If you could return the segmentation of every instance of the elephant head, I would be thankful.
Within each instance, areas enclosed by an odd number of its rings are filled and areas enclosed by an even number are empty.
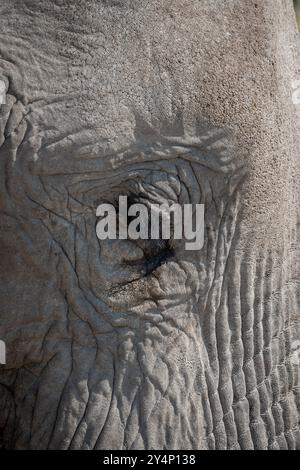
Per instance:
[[[299,111],[297,96],[299,87],[299,45],[292,4],[290,0],[227,0],[149,0],[109,0],[65,1],[2,0],[0,8],[0,78],[5,87],[5,102],[0,105],[1,225],[1,295],[0,340],[6,344],[6,364],[0,366],[0,423],[2,447],[22,449],[300,449],[299,408],[299,365],[295,351],[300,339]],[[147,203],[205,204],[205,245],[198,251],[186,251],[184,241],[144,240],[99,240],[96,235],[96,207],[105,201],[115,205],[120,195]]]

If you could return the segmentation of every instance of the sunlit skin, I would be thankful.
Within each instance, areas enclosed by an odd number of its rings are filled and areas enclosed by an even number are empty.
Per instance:
[[[293,449],[299,447],[297,377],[290,360],[298,333],[295,326],[299,312],[299,155],[297,106],[293,102],[292,82],[297,80],[296,24],[292,7],[275,5],[272,0],[241,2],[237,0],[113,1],[64,1],[2,0],[0,8],[0,77],[7,89],[6,104],[1,106],[0,136],[1,188],[1,296],[0,337],[7,345],[7,365],[0,370],[0,426],[4,447],[24,449]],[[118,197],[126,195],[134,202],[150,205],[171,202],[179,204],[205,204],[204,247],[196,251],[187,251],[183,240],[98,240],[96,208],[109,202],[118,210]]]

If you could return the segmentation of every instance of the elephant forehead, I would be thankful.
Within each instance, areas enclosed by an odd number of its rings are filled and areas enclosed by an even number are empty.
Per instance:
[[[82,8],[79,1],[71,7],[60,2],[38,2],[26,1],[21,13],[17,7],[9,24],[3,23],[2,42],[8,64],[11,64],[13,80],[17,83],[15,87],[30,108],[30,118],[42,131],[43,142],[81,134],[81,141],[100,142],[105,150],[117,151],[135,140],[135,128],[137,120],[160,132],[176,131],[182,126],[187,133],[197,120],[214,121],[222,127],[247,127],[251,132],[269,94],[272,68],[267,45],[272,33],[263,23],[264,12],[251,3],[246,7],[233,0],[222,6],[222,18],[218,12],[221,2],[187,0],[171,2],[143,1],[90,2]],[[243,19],[247,15],[247,24]]]
[[[34,149],[35,172],[47,174],[101,172],[130,162],[182,156],[182,149],[192,149],[192,158],[215,167],[225,165],[235,157],[241,166],[246,161],[252,173],[249,195],[259,205],[272,199],[276,211],[286,187],[289,163],[288,146],[290,138],[282,121],[282,109],[288,116],[290,103],[283,90],[286,86],[284,58],[278,31],[284,31],[282,15],[269,0],[260,4],[252,2],[245,4],[234,0],[222,2],[188,0],[180,2],[91,1],[83,7],[76,1],[72,7],[62,2],[34,2],[27,0],[21,13],[16,1],[10,22],[5,21],[5,10],[1,22],[1,40],[5,51],[1,69],[11,77],[11,93],[25,104],[26,120],[29,124],[26,136]],[[161,154],[155,147],[157,143],[163,147]],[[278,14],[280,26],[272,20]],[[221,2],[223,10],[222,16],[218,13]]]

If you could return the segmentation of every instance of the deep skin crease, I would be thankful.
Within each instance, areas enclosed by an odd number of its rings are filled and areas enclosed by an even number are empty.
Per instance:
[[[299,260],[299,111],[292,101],[291,80],[299,80],[299,43],[291,1],[183,0],[66,1],[2,0],[0,7],[0,77],[7,85],[7,104],[0,107],[1,273],[0,338],[7,344],[7,364],[0,367],[0,442],[5,449],[299,449],[299,367],[291,361],[294,343],[299,339]],[[159,242],[99,241],[96,236],[96,207],[102,202],[115,202],[122,193],[147,204],[168,201],[205,204],[205,247],[198,253],[187,252],[180,240],[167,247]]]

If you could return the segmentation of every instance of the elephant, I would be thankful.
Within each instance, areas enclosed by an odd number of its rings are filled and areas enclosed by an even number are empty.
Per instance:
[[[0,107],[1,218],[1,294],[0,339],[6,348],[6,363],[0,366],[0,446],[5,449],[60,450],[174,450],[300,450],[300,357],[300,194],[299,123],[300,53],[298,33],[292,0],[85,0],[0,0],[0,78],[5,91]],[[204,205],[204,244],[200,250],[185,250],[184,240],[99,240],[96,235],[96,209],[102,202],[116,206],[120,195],[133,201]]]

